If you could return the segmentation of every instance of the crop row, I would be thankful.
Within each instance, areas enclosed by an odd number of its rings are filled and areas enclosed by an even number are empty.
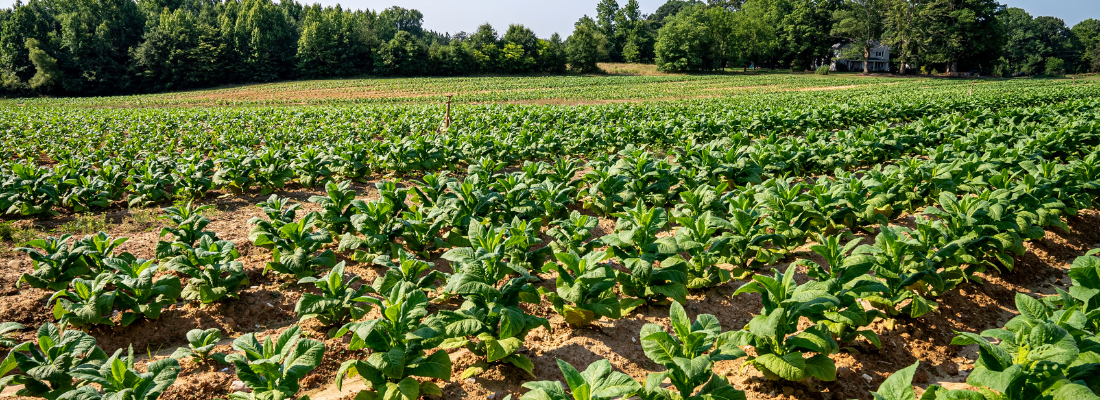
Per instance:
[[[282,104],[304,102],[312,104],[346,103],[350,102],[380,104],[438,102],[444,94],[452,94],[458,103],[559,99],[594,100],[691,98],[696,97],[716,97],[732,94],[821,88],[826,89],[840,88],[845,89],[878,86],[884,81],[889,81],[890,89],[949,86],[969,86],[969,82],[922,79],[895,80],[804,76],[711,76],[623,76],[593,77],[558,76],[552,77],[404,78],[335,80],[286,82],[193,92],[183,92],[146,95],[55,99],[13,99],[5,102],[27,105],[68,106],[99,106],[110,105],[125,106]],[[321,91],[329,96],[299,96],[302,92]]]
[[[344,107],[207,109],[95,110],[29,107],[0,109],[0,157],[4,164],[25,160],[44,163],[71,162],[76,159],[97,163],[112,159],[146,160],[162,156],[198,154],[215,159],[223,153],[243,151],[255,152],[255,147],[294,149],[321,144],[342,147],[357,145],[372,149],[376,146],[401,148],[425,146],[419,142],[458,144],[476,143],[483,154],[505,154],[519,146],[541,151],[537,156],[598,154],[633,143],[646,143],[661,147],[676,145],[685,140],[705,142],[734,135],[763,136],[878,124],[903,123],[953,113],[984,113],[1003,109],[1046,105],[1069,100],[1095,98],[1100,92],[1100,85],[1038,85],[1025,82],[1000,82],[970,96],[953,87],[913,90],[909,92],[840,98],[833,102],[808,94],[768,98],[748,96],[692,102],[629,104],[571,107],[503,106],[456,106],[449,131],[437,133],[443,124],[443,110],[438,106],[384,107]]]
[[[36,215],[53,213],[57,205],[79,213],[106,208],[125,197],[130,207],[149,206],[171,199],[184,200],[202,198],[216,188],[235,193],[257,190],[268,194],[294,181],[309,188],[331,179],[364,180],[379,172],[414,174],[466,165],[491,169],[532,159],[550,159],[569,154],[588,154],[596,149],[630,148],[632,142],[654,142],[625,132],[585,135],[526,132],[505,137],[484,134],[410,135],[389,141],[362,141],[349,136],[327,145],[301,143],[312,136],[284,136],[281,144],[277,135],[257,136],[196,135],[176,136],[175,144],[154,153],[147,152],[146,141],[130,140],[126,144],[105,146],[97,139],[65,141],[64,147],[51,147],[48,157],[60,159],[53,167],[39,167],[36,162],[13,163],[0,168],[0,209],[7,214]],[[772,136],[756,139],[744,133],[729,134],[720,140],[703,144],[689,138],[661,144],[676,157],[665,164],[684,164],[676,171],[684,181],[725,179],[730,186],[760,181],[761,176],[802,175],[866,166],[911,154],[930,154],[930,149],[968,136],[983,136],[970,140],[1002,140],[1004,133],[996,128],[1007,124],[1016,135],[1058,126],[1053,132],[1030,138],[1020,145],[1053,153],[1078,145],[1073,141],[1044,149],[1046,142],[1068,135],[1070,140],[1085,140],[1096,131],[1096,100],[1074,100],[1034,108],[1014,108],[922,119],[903,126],[878,125],[833,132],[811,131],[801,136]],[[597,155],[589,166],[607,172],[613,160]],[[42,152],[39,147],[23,147],[21,158]]]
[[[1100,141],[1088,107],[1078,106],[1069,127],[1058,117],[1029,122],[970,126],[937,147],[918,147],[921,157],[902,157],[894,164],[814,179],[771,178],[758,183],[741,172],[750,169],[706,155],[723,144],[693,147],[673,161],[631,146],[613,157],[593,159],[581,180],[579,162],[527,163],[517,172],[501,172],[507,164],[486,159],[472,164],[461,181],[443,173],[426,175],[409,188],[389,180],[377,184],[379,200],[362,201],[345,185],[328,183],[326,195],[310,199],[323,209],[298,218],[296,206],[276,196],[260,205],[268,218],[254,219],[250,240],[273,253],[267,271],[320,288],[320,295],[303,296],[295,309],[300,317],[335,327],[351,320],[338,334],[352,333],[351,350],[370,349],[370,358],[347,361],[339,376],[360,374],[379,395],[434,393],[436,386],[414,378],[451,378],[447,348],[465,347],[483,360],[461,374],[469,377],[494,364],[507,363],[530,372],[532,361],[517,353],[529,331],[548,322],[527,312],[523,304],[548,302],[570,324],[584,327],[601,318],[619,318],[641,305],[670,305],[673,333],[655,325],[644,327],[640,336],[647,356],[667,370],[638,383],[628,382],[601,363],[580,381],[561,364],[575,398],[589,379],[593,385],[612,380],[623,383],[599,398],[634,393],[643,398],[669,398],[673,391],[658,385],[667,378],[681,397],[738,398],[739,393],[710,371],[714,360],[741,359],[774,380],[836,379],[831,355],[844,344],[862,340],[878,345],[878,336],[868,328],[877,319],[916,318],[937,308],[935,298],[959,285],[979,279],[989,266],[1007,273],[1026,241],[1041,238],[1046,227],[1065,227],[1064,216],[1092,207],[1100,191]],[[111,323],[117,306],[122,324],[156,316],[148,311],[183,298],[204,303],[232,298],[246,279],[231,242],[219,240],[196,210],[189,206],[166,209],[174,224],[162,234],[173,238],[156,246],[159,264],[112,252],[120,240],[97,234],[70,245],[65,238],[34,241],[28,249],[36,268],[20,281],[57,292],[52,302],[56,318],[70,326]],[[1088,390],[1099,312],[1088,295],[1096,283],[1074,275],[1077,295],[1046,300],[1049,309],[1027,311],[1035,320],[1022,335],[1021,323],[1006,327],[1018,342],[1057,350],[1058,358],[1040,359],[1041,352],[999,349],[980,338],[963,335],[959,343],[983,343],[983,367],[990,373],[971,377],[972,383],[1002,395],[1012,390],[1073,399]],[[751,276],[736,294],[755,292],[762,296],[765,309],[740,331],[722,332],[713,316],[689,321],[679,304],[686,304],[688,292]],[[335,255],[333,248],[354,260],[389,268],[374,284],[355,287]],[[826,263],[798,262],[783,272],[763,273],[809,241]],[[253,386],[253,397],[275,391],[287,397],[297,391],[297,384],[280,389],[287,369],[265,368],[262,388]],[[427,314],[428,292],[444,302],[462,300],[458,308]],[[614,231],[596,239],[592,235],[599,215],[617,218]],[[445,276],[423,258],[442,251],[454,274]],[[847,231],[877,233],[873,246],[842,238]],[[557,399],[549,383],[529,383],[530,395]],[[538,272],[557,277],[549,290],[537,291]],[[383,311],[381,320],[357,321],[369,306]],[[795,285],[794,267],[806,266],[811,281]],[[145,298],[127,280],[147,274]],[[542,247],[539,235],[541,222],[548,221],[551,243]],[[188,279],[186,288],[176,277],[152,278],[161,268]],[[909,212],[914,229],[890,225]],[[244,366],[281,355],[265,350]],[[1061,319],[1078,310],[1086,319]],[[884,161],[872,157],[846,166]],[[1075,336],[1058,332],[1076,326]],[[803,318],[814,325],[798,330]],[[235,346],[248,354],[246,342]],[[1006,341],[1008,334],[989,334]]]

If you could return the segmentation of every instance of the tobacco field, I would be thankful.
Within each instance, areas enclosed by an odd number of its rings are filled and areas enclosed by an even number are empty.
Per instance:
[[[789,76],[658,76],[628,77],[435,78],[321,81],[113,98],[0,100],[0,385],[3,395],[54,400],[505,399],[543,400],[918,399],[1100,399],[1100,256],[1100,86],[1095,81],[1029,80],[980,81]],[[455,93],[448,118],[441,94]]]

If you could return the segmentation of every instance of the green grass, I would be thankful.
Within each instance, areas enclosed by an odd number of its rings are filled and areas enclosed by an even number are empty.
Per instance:
[[[61,225],[56,230],[63,233],[78,235],[89,235],[108,230],[108,224],[104,214],[93,214],[87,213],[85,214],[77,214],[72,220]]]

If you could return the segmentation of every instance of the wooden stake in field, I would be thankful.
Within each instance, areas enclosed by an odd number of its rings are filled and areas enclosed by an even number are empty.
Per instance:
[[[976,81],[972,81],[971,87],[970,88],[969,95],[972,96],[973,92],[974,84],[975,86]]]
[[[445,125],[445,129],[448,130],[451,124],[451,105],[453,94],[448,94],[450,95],[446,95],[447,100],[446,105]]]

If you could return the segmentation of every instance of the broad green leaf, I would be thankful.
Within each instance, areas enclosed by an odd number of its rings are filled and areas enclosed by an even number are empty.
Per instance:
[[[756,358],[755,362],[761,365],[772,373],[786,380],[793,381],[800,381],[804,376],[806,365],[801,353],[789,353],[781,357],[774,354],[766,354]]]
[[[878,391],[874,392],[876,399],[895,400],[917,400],[916,395],[912,387],[912,380],[916,370],[919,365],[919,361],[908,367],[896,372],[886,379],[880,386]]]

